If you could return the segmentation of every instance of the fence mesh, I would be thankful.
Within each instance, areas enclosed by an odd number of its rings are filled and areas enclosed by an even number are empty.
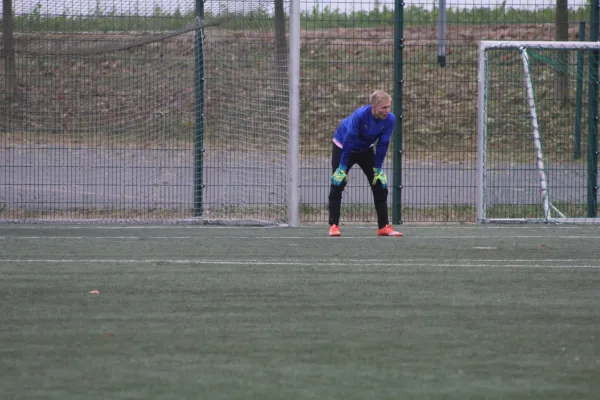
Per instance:
[[[190,153],[193,135],[194,95],[193,91],[194,15],[165,26],[165,30],[144,33],[127,29],[117,30],[110,18],[93,15],[68,18],[40,12],[45,9],[39,5],[16,19],[12,47],[16,73],[10,85],[6,74],[1,87],[5,95],[1,104],[2,158],[2,200],[5,217],[13,219],[85,220],[174,220],[191,216],[190,186],[186,185],[193,163]]]
[[[202,1],[207,17],[244,10],[246,27],[204,29],[204,114],[200,133],[195,89],[196,31],[180,32],[197,17],[195,0],[159,0],[147,3],[137,0],[92,1],[42,0],[35,2],[14,2],[10,26],[3,20],[0,75],[0,206],[2,219],[106,218],[144,220],[183,220],[202,214],[210,218],[285,221],[287,203],[286,190],[287,90],[280,36],[275,25],[277,6],[288,15],[289,1]],[[477,110],[477,45],[480,40],[579,40],[590,32],[590,5],[582,0],[551,2],[546,0],[449,2],[403,1],[326,1],[300,0],[301,20],[300,222],[326,222],[332,134],[340,120],[367,101],[369,93],[379,88],[394,95],[394,12],[402,7],[402,49],[401,137],[401,197],[388,200],[401,203],[401,221],[475,222]],[[342,204],[342,222],[372,222],[376,220],[369,185],[358,170],[351,173]],[[111,46],[154,36],[156,40],[137,47],[99,54],[52,54],[52,46],[74,43],[73,48]],[[506,138],[498,143],[498,151],[509,153],[519,150],[517,141]],[[394,181],[391,151],[384,165],[390,181]],[[240,117],[221,125],[220,117],[232,113]],[[557,114],[547,107],[544,117],[551,124]],[[575,87],[564,92],[570,102],[576,102]],[[557,134],[571,139],[573,132],[561,131]],[[30,48],[28,53],[8,50]]]

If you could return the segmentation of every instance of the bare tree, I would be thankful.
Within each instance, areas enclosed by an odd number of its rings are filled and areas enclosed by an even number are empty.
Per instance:
[[[557,66],[555,76],[555,89],[557,98],[565,104],[569,99],[569,90],[568,71],[569,57],[568,52],[563,51],[559,51],[557,57]],[[557,0],[556,13],[556,18],[555,41],[568,41],[568,24],[569,20],[568,15],[568,0]]]
[[[3,37],[2,50],[2,54],[0,54],[0,58],[4,58],[5,68],[5,85],[6,95],[9,97],[13,96],[15,92],[16,69],[15,64],[13,34],[13,23],[12,0],[3,0],[3,9],[2,24],[3,28],[2,33]]]
[[[279,79],[287,79],[287,65],[288,51],[286,33],[286,21],[284,9],[284,4],[283,0],[274,0],[275,9],[274,11],[275,17],[274,30],[276,49],[276,66]],[[286,81],[281,83],[286,84]]]

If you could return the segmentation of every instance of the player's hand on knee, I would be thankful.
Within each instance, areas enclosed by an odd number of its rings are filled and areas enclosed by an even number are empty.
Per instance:
[[[335,186],[340,186],[342,183],[347,181],[347,177],[346,166],[342,165],[340,165],[336,170],[331,177],[331,183]]]
[[[387,188],[387,177],[381,168],[373,168],[375,175],[373,179],[372,184],[374,186],[376,185],[377,181],[381,182],[381,184],[384,189]]]

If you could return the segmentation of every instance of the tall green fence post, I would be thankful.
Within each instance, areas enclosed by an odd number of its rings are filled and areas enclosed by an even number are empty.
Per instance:
[[[392,216],[392,223],[401,225],[402,221],[401,209],[402,203],[401,199],[402,189],[402,166],[403,144],[402,124],[403,122],[402,91],[403,81],[403,50],[404,46],[403,29],[403,14],[404,0],[395,0],[394,37],[394,42],[393,103],[393,112],[396,117],[396,123],[394,128],[393,149]]]
[[[588,100],[588,156],[587,160],[588,168],[587,201],[587,217],[592,218],[597,217],[598,168],[598,83],[598,72],[600,53],[598,50],[593,50],[590,55],[589,71],[590,77]],[[592,2],[591,6],[590,25],[590,41],[598,41],[599,35],[600,5],[597,0]]]
[[[204,150],[203,146],[204,126],[204,67],[203,44],[204,38],[203,29],[199,28],[196,32],[194,84],[195,92],[195,129],[194,152],[194,217],[198,217],[202,215],[203,211],[203,156]],[[195,6],[197,17],[203,20],[204,16],[204,0],[196,0]]]
[[[578,160],[581,156],[581,127],[582,123],[581,119],[582,113],[582,100],[584,64],[584,54],[583,50],[578,50],[577,55],[577,70],[576,93],[576,116],[574,138],[574,158]],[[585,28],[586,22],[582,20],[579,24],[579,30],[578,37],[579,41],[585,41]]]

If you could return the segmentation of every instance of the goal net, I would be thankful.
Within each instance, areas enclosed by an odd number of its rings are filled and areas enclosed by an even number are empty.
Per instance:
[[[285,30],[280,40],[276,39],[274,2],[263,0],[203,1],[204,13],[197,17],[193,2],[183,2],[192,7],[173,14],[159,12],[153,16],[122,19],[96,15],[68,18],[41,14],[43,29],[15,31],[10,50],[15,66],[14,77],[0,76],[0,165],[4,171],[0,176],[0,219],[13,221],[88,222],[132,221],[137,222],[244,222],[268,224],[285,222],[287,216],[286,197],[288,110],[287,52]]]
[[[526,42],[482,41],[479,50],[477,208],[477,219],[483,222],[598,222],[597,187],[597,118],[597,61],[600,42]]]
[[[226,24],[221,24],[205,30],[203,47],[205,108],[206,115],[203,135],[204,157],[203,167],[204,179],[203,217],[205,221],[217,223],[239,223],[277,224],[286,223],[288,216],[287,197],[288,181],[288,165],[289,98],[287,28],[285,17],[288,13],[287,1],[259,0],[247,1],[223,0],[205,2],[205,15],[237,15]],[[276,11],[276,4],[283,8]]]

